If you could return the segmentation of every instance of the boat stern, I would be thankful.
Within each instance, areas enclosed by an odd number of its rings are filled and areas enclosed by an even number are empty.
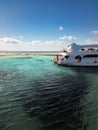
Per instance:
[[[55,63],[59,65],[61,65],[63,60],[65,59],[61,56],[59,55],[58,55],[56,56],[55,56],[53,60],[54,62]]]

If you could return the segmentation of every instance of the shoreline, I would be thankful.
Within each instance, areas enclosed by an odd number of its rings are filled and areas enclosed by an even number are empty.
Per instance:
[[[13,52],[15,51],[11,52],[3,51],[1,52],[0,53],[0,57],[3,56],[54,56],[59,55],[59,52],[28,52],[30,51],[26,52]]]

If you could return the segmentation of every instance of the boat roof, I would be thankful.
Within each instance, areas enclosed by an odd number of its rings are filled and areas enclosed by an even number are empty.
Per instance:
[[[63,55],[67,55],[71,53],[75,53],[73,54],[80,53],[85,53],[85,54],[90,52],[91,53],[97,53],[98,55],[98,45],[96,44],[94,44],[90,45],[92,44],[86,45],[79,45],[75,43],[71,43],[73,44],[68,45],[65,52],[64,51],[59,54]],[[94,52],[92,51],[94,48],[95,51]],[[84,51],[81,50],[84,49]]]

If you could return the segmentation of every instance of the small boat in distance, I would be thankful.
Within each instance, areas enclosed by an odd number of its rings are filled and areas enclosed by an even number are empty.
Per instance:
[[[60,52],[60,55],[58,55],[55,57],[54,58],[54,63],[59,64],[57,65],[70,66],[98,66],[98,45],[78,45],[74,43],[73,43],[69,45],[68,44],[67,48]]]

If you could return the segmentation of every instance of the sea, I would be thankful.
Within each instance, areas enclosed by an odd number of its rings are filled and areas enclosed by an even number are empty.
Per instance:
[[[6,56],[2,56],[0,59],[0,130],[98,130],[98,67],[67,67],[59,66],[53,63],[53,57],[51,56],[9,56],[11,57]]]

